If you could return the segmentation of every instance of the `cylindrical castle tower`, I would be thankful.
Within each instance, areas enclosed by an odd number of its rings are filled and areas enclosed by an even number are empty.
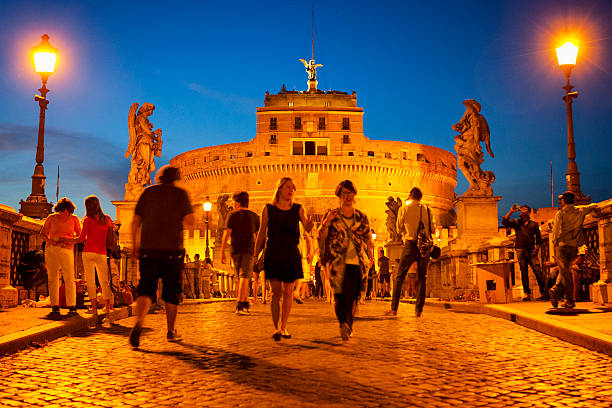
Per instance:
[[[363,133],[363,108],[358,107],[355,91],[350,95],[344,92],[312,90],[306,92],[288,91],[283,88],[278,94],[266,94],[263,107],[257,108],[257,132],[252,141],[200,148],[180,154],[172,159],[170,164],[179,168],[184,179],[183,184],[190,194],[194,205],[201,203],[208,197],[214,203],[220,195],[231,195],[238,191],[247,191],[250,196],[250,208],[260,214],[264,205],[272,200],[278,178],[285,176],[293,178],[297,187],[296,198],[317,221],[328,209],[338,206],[338,200],[334,193],[337,184],[344,179],[352,180],[357,188],[356,206],[367,214],[380,242],[387,239],[385,204],[389,197],[407,199],[409,191],[416,186],[422,189],[424,195],[423,202],[430,205],[439,225],[448,226],[454,223],[453,199],[456,182],[456,156],[440,148],[414,143],[368,139]],[[218,219],[214,205],[210,225],[214,231]],[[204,220],[202,205],[196,205],[196,215],[200,220]]]

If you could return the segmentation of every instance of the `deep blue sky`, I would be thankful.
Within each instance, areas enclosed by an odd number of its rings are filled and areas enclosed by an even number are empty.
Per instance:
[[[84,215],[83,198],[92,193],[101,197],[105,211],[115,215],[111,200],[122,199],[130,161],[124,158],[128,138],[127,115],[132,102],[150,102],[157,106],[152,122],[163,129],[164,149],[158,166],[180,153],[198,147],[251,140],[255,134],[255,112],[267,91],[276,93],[284,83],[289,89],[306,90],[306,74],[299,58],[310,57],[311,2],[267,2],[43,1],[29,0],[0,2],[0,155],[4,174],[0,182],[0,203],[15,207],[30,194],[38,124],[38,104],[32,99],[41,82],[29,59],[30,48],[38,44],[44,32],[61,52],[56,70],[49,80],[45,164],[48,199],[54,201],[57,164],[61,166],[61,192],[76,202],[78,215]],[[364,131],[367,138],[421,142],[454,152],[452,126],[464,113],[463,99],[478,99],[491,129],[494,159],[487,157],[482,169],[495,171],[494,194],[503,196],[500,215],[515,201],[536,207],[550,206],[549,163],[553,162],[555,195],[564,191],[567,162],[565,109],[562,101],[564,78],[556,63],[554,48],[567,32],[580,40],[578,63],[571,80],[580,94],[574,105],[575,137],[583,191],[597,201],[612,197],[610,146],[612,123],[612,1],[431,1],[364,2],[352,1],[315,1],[315,59],[325,66],[318,71],[319,88],[357,92],[358,105],[365,109]],[[468,187],[460,172],[456,191],[460,196]]]

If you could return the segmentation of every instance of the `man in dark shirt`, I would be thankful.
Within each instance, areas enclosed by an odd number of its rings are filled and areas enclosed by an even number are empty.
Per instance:
[[[379,250],[378,266],[379,268],[379,281],[381,285],[381,297],[389,296],[390,294],[389,290],[390,280],[390,271],[389,266],[390,262],[389,258],[385,256],[384,249],[381,247]]]
[[[138,296],[135,307],[136,323],[129,337],[130,344],[138,349],[144,318],[155,298],[159,279],[163,281],[162,298],[165,303],[167,322],[167,340],[173,342],[181,339],[175,328],[175,324],[181,292],[181,277],[184,257],[183,236],[183,224],[189,227],[194,225],[194,216],[189,196],[185,190],[174,185],[180,178],[179,169],[171,166],[164,166],[157,173],[158,183],[145,189],[136,204],[132,227],[133,256],[139,258],[140,279],[137,290]]]
[[[542,297],[536,300],[548,300],[548,295],[545,286],[540,265],[538,262],[538,254],[540,246],[542,242],[538,224],[530,219],[530,207],[526,205],[519,206],[514,204],[507,214],[502,217],[502,225],[507,228],[512,228],[515,232],[515,247],[517,258],[521,272],[522,284],[525,295],[524,301],[532,300],[531,292],[529,282],[528,268],[530,265],[536,278]],[[520,211],[520,217],[517,219],[509,219],[512,214]]]
[[[231,254],[236,273],[239,278],[237,307],[235,312],[240,315],[250,315],[248,298],[249,290],[249,283],[252,277],[254,262],[254,247],[257,233],[260,225],[259,216],[248,208],[249,202],[249,197],[248,193],[243,191],[233,195],[234,206],[235,210],[228,215],[227,227],[223,234],[221,248],[221,261],[224,265],[226,261],[225,249],[228,237],[231,237]],[[255,292],[254,297],[258,296]]]

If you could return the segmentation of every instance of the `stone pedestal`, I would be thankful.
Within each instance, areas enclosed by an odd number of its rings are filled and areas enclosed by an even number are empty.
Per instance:
[[[119,232],[119,244],[122,250],[122,272],[125,271],[125,279],[129,282],[137,283],[138,279],[137,266],[137,262],[132,258],[131,251],[133,247],[131,226],[134,215],[135,201],[112,201],[112,203],[116,208],[116,222],[122,223]]]
[[[474,238],[478,240],[487,239],[497,235],[499,225],[497,203],[501,200],[501,196],[492,196],[488,197],[461,197],[457,199],[455,203],[457,215],[457,223],[458,235],[457,240]]]
[[[592,285],[591,294],[594,303],[599,304],[612,304],[612,218],[609,213],[610,207],[608,207],[606,212],[608,213],[606,218],[601,218],[598,223],[599,243],[600,269],[600,280],[596,283]]]
[[[390,242],[386,244],[385,245],[386,251],[386,255],[389,259],[390,260],[390,264],[395,262],[396,259],[401,259],[401,254],[404,246],[402,242]]]

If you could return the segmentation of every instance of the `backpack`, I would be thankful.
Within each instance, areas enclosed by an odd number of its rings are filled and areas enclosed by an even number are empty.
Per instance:
[[[114,230],[112,222],[109,226],[107,233],[106,240],[107,255],[113,259],[121,259],[121,254],[117,235]]]

